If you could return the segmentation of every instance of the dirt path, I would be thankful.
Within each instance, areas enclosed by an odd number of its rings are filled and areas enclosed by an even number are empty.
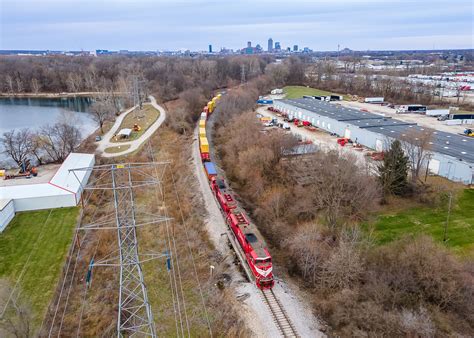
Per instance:
[[[97,151],[100,153],[102,157],[106,157],[108,158],[122,156],[133,152],[137,150],[162,124],[166,118],[166,111],[164,108],[157,104],[156,100],[153,96],[149,96],[150,102],[152,106],[160,112],[158,119],[137,139],[132,141],[127,142],[115,143],[109,141],[117,132],[122,122],[126,116],[136,108],[135,106],[125,112],[118,117],[114,124],[108,132],[104,135],[102,139],[98,144]],[[110,147],[117,147],[120,146],[131,146],[125,150],[121,152],[113,153],[106,153],[105,150]]]
[[[255,337],[278,337],[280,334],[263,299],[260,290],[252,283],[247,282],[244,276],[232,264],[231,273],[236,298],[241,299],[242,308],[241,315],[253,333]],[[204,202],[207,213],[207,217],[205,223],[210,237],[216,248],[224,257],[232,255],[227,244],[227,239],[225,233],[227,229],[227,225],[208,184],[208,180],[203,168],[200,156],[198,138],[198,127],[194,132],[194,139],[192,152],[195,169],[195,173]],[[282,303],[301,337],[317,337],[324,336],[318,329],[318,320],[313,316],[310,305],[297,296],[295,290],[282,281],[278,281],[275,285],[274,292]]]

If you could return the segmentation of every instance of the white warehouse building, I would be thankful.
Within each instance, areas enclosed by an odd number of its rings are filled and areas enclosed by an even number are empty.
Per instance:
[[[466,136],[448,133],[434,130],[420,126],[415,123],[411,123],[349,108],[309,98],[296,99],[274,100],[274,107],[292,117],[307,121],[320,129],[348,138],[369,148],[381,151],[391,142],[387,141],[399,138],[412,129],[424,131],[428,130],[432,133],[431,148],[432,156],[428,164],[431,173],[445,177],[451,180],[470,184],[474,183],[474,139]]]
[[[13,218],[16,212],[45,209],[76,206],[80,201],[82,192],[82,188],[86,185],[90,175],[90,171],[78,171],[74,173],[70,171],[72,169],[93,166],[95,162],[94,154],[71,153],[51,178],[47,182],[24,184],[26,179],[17,179],[19,184],[13,185],[2,185],[0,180],[0,232],[2,232]]]

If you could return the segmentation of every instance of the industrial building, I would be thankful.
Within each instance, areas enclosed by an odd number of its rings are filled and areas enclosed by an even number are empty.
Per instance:
[[[90,171],[79,171],[74,173],[70,171],[72,169],[93,166],[95,162],[94,154],[71,153],[50,179],[46,182],[35,183],[34,180],[22,179],[11,180],[8,185],[0,183],[0,232],[2,232],[13,218],[16,212],[55,208],[76,206],[80,201],[83,187],[89,179]]]
[[[352,140],[376,151],[383,151],[392,140],[402,137],[411,130],[428,131],[432,132],[431,149],[431,156],[428,165],[430,173],[468,184],[472,184],[474,175],[474,139],[470,137],[438,131],[422,127],[414,123],[410,123],[376,114],[343,107],[339,105],[310,98],[303,98],[299,99],[274,100],[274,107],[292,117],[308,121],[315,126],[326,131]]]

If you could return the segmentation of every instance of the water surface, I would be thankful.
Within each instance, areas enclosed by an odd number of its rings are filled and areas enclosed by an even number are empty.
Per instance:
[[[97,127],[95,123],[88,112],[93,99],[85,97],[78,97],[76,98],[0,98],[0,138],[5,132],[16,129],[28,128],[32,130],[39,130],[42,126],[59,122],[65,122],[77,126],[81,132],[83,138],[92,133]],[[0,152],[0,164],[6,160],[6,155]],[[2,150],[0,144],[0,151]]]

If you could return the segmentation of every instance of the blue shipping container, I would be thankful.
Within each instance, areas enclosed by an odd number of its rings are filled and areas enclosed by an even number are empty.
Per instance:
[[[256,101],[258,102],[256,103],[261,104],[273,104],[273,100],[268,100],[260,99]]]
[[[217,172],[213,163],[211,162],[205,162],[204,164],[206,172],[207,172],[208,176],[215,175],[217,175]]]

